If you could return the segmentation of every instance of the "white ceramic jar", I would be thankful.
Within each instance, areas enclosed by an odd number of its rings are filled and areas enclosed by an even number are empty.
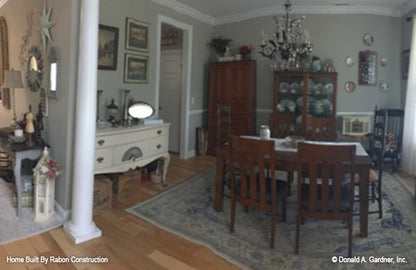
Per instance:
[[[260,128],[260,138],[263,139],[270,139],[270,135],[271,133],[268,125],[262,125]]]

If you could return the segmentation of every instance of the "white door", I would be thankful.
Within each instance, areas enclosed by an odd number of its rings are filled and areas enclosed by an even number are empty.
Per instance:
[[[171,123],[169,135],[169,151],[179,153],[180,139],[180,132],[181,100],[182,78],[182,50],[161,50],[160,76],[159,109],[159,116],[166,122]]]

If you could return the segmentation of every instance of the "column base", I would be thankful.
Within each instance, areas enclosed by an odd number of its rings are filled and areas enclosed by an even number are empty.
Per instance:
[[[71,222],[72,221],[67,221],[69,222],[64,223],[63,228],[66,233],[74,239],[75,244],[77,244],[91,240],[96,238],[101,237],[102,233],[100,229],[96,226],[94,222],[93,221],[88,229],[88,230],[80,232]]]

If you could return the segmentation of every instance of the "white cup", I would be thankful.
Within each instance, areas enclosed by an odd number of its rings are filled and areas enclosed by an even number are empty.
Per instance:
[[[21,129],[17,129],[15,130],[14,131],[14,136],[17,137],[23,137],[23,130]]]

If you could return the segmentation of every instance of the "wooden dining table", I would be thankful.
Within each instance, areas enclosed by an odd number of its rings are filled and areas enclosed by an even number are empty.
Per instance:
[[[356,142],[331,142],[331,144],[352,144],[356,145],[355,167],[354,172],[359,175],[359,209],[360,231],[360,237],[367,237],[368,233],[369,181],[369,175],[371,163],[371,159],[366,152],[360,143]],[[296,169],[297,157],[297,149],[285,145],[284,139],[271,138],[275,141],[276,163],[276,169],[289,172],[289,175],[293,175]],[[224,187],[223,186],[226,161],[230,159],[228,147],[223,147],[221,151],[217,151],[216,172],[215,186],[214,203],[214,210],[222,212],[223,204]],[[256,138],[260,137],[246,136],[244,137]],[[327,142],[313,142],[316,143],[329,143]]]

